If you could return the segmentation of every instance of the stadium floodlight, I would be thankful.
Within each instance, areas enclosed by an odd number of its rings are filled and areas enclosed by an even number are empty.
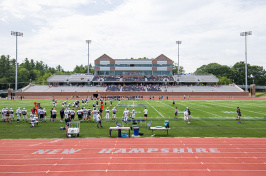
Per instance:
[[[19,36],[23,37],[23,33],[19,32],[11,31],[11,35],[16,36],[16,66],[15,81],[15,91],[17,91],[17,64],[18,66],[17,61],[17,36]]]
[[[178,76],[179,74],[179,45],[183,42],[181,41],[176,41],[176,44],[178,44]]]
[[[89,73],[89,45],[91,42],[91,40],[86,40],[86,43],[88,43],[88,75]]]
[[[247,37],[248,35],[252,35],[252,31],[245,31],[247,32],[242,32],[241,31],[240,36],[245,36],[245,89],[246,93],[248,91],[248,87],[247,83],[248,85],[247,80]]]

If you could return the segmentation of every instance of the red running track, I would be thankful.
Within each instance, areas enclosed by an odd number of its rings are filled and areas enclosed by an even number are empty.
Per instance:
[[[266,175],[266,138],[150,138],[128,139],[108,139],[104,138],[98,139],[38,139],[16,140],[0,140],[0,175],[32,175],[36,176],[47,175],[60,175],[64,176],[89,175],[128,175],[126,176],[149,175],[155,176],[168,175],[220,175],[249,176]]]

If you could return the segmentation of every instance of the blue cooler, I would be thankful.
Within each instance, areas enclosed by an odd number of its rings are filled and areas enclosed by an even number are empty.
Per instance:
[[[127,133],[123,133],[122,136],[122,138],[127,138]]]
[[[139,127],[135,127],[133,128],[134,132],[134,135],[137,136],[139,135]]]
[[[165,128],[169,128],[169,120],[165,120],[164,125],[165,123]]]

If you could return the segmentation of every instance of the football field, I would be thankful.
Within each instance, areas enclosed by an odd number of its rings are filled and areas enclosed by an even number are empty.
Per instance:
[[[266,137],[266,101],[261,99],[189,99],[175,99],[175,105],[173,105],[173,99],[165,100],[151,99],[145,99],[141,100],[127,100],[113,101],[113,106],[109,106],[111,101],[107,100],[107,104],[104,108],[103,118],[102,122],[103,128],[97,128],[96,123],[88,122],[81,122],[80,138],[105,138],[109,137],[109,127],[116,126],[115,122],[106,121],[105,116],[105,108],[111,109],[115,106],[118,111],[116,120],[120,123],[122,123],[123,112],[127,107],[130,113],[134,106],[136,114],[136,119],[144,119],[144,108],[148,108],[148,119],[146,123],[152,122],[152,126],[164,126],[164,120],[169,120],[170,128],[168,136],[165,131],[157,130],[153,132],[145,127],[145,125],[140,126],[140,132],[143,133],[143,137],[174,137]],[[7,124],[2,121],[0,123],[1,139],[39,138],[65,138],[66,134],[65,130],[60,130],[65,124],[60,122],[59,112],[62,108],[62,102],[67,99],[58,99],[57,108],[57,119],[55,123],[50,122],[50,111],[53,105],[51,99],[33,99],[29,100],[17,100],[13,101],[7,100],[0,100],[0,108],[6,107],[15,110],[19,107],[27,109],[29,118],[30,109],[34,106],[34,102],[40,103],[42,107],[46,109],[47,113],[47,122],[39,123],[39,125],[30,129],[30,124],[21,122],[12,121],[12,124]],[[186,125],[183,119],[186,106],[191,110],[191,123]],[[236,119],[236,107],[240,107],[242,116],[242,123],[238,123]],[[89,103],[84,107],[92,109],[92,105],[96,100],[89,100]],[[174,114],[176,106],[178,109],[178,119],[174,119]],[[111,137],[117,137],[117,132],[113,131]],[[69,99],[68,102],[72,104],[76,99]],[[132,126],[129,124],[121,124],[125,126]],[[75,121],[78,121],[76,114]],[[79,104],[82,108],[82,103]],[[101,107],[97,106],[98,110]],[[113,115],[110,112],[110,117]],[[78,110],[74,108],[76,112]]]

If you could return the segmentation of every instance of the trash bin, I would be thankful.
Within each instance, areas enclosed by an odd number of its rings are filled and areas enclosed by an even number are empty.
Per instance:
[[[118,129],[118,137],[122,137],[121,134],[121,129]]]
[[[133,128],[134,132],[134,135],[137,136],[139,135],[139,127],[135,127]]]

